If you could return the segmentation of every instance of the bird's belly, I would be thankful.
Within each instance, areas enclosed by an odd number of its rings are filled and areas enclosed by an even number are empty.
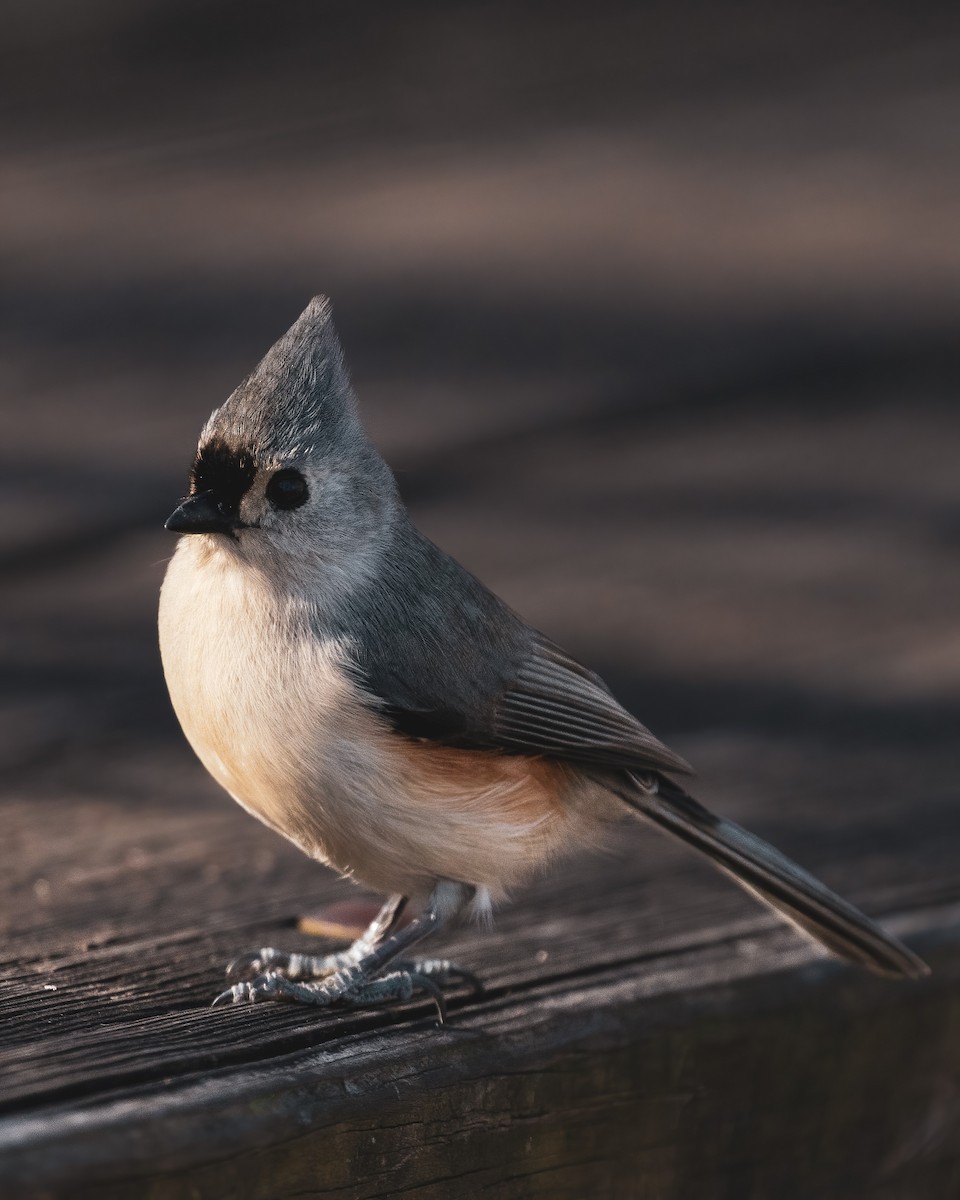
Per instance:
[[[312,856],[379,891],[420,894],[439,878],[451,878],[486,888],[494,897],[520,881],[550,856],[580,841],[594,824],[579,775],[559,764],[483,751],[463,751],[405,738],[393,732],[351,676],[346,647],[336,639],[323,640],[292,613],[280,611],[242,579],[197,580],[198,572],[180,570],[177,554],[170,566],[161,601],[161,651],[171,699],[187,739],[209,772],[243,807]]]
[[[581,828],[597,822],[579,802],[583,788],[574,774],[564,767],[527,758],[445,748],[408,739],[388,731],[357,750],[364,767],[353,779],[338,769],[326,775],[326,804],[336,797],[337,813],[327,830],[326,845],[330,863],[380,891],[419,894],[428,890],[437,879],[448,878],[477,885],[496,898],[526,878],[551,857],[575,844]]]
[[[578,839],[576,834],[583,817],[574,777],[567,770],[535,760],[434,747],[393,734],[364,706],[344,701],[323,711],[313,705],[310,725],[283,724],[268,731],[261,719],[254,736],[245,736],[225,712],[218,737],[209,737],[209,726],[192,740],[196,751],[213,776],[249,811],[310,855],[379,892],[417,895],[427,892],[438,878],[451,878],[476,885],[497,898]],[[254,724],[248,715],[239,723],[249,730]]]
[[[380,893],[426,894],[437,879],[448,878],[473,884],[496,898],[528,877],[548,859],[593,835],[596,821],[581,802],[584,787],[567,769],[529,759],[447,749],[411,741],[385,729],[375,717],[359,738],[355,729],[370,714],[341,705],[328,724],[317,720],[304,736],[262,739],[259,746],[273,745],[272,753],[247,753],[239,760],[234,746],[198,747],[199,754],[213,774],[243,807],[312,856]]]

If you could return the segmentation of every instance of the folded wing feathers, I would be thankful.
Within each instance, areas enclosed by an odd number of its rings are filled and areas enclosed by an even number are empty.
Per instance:
[[[599,679],[546,640],[535,644],[534,652],[518,673],[513,685],[501,697],[495,714],[497,738],[524,749],[574,757],[611,766],[646,766],[679,773],[691,773],[691,768],[618,704]]]

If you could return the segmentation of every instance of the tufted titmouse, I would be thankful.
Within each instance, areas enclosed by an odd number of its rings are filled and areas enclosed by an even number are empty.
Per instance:
[[[250,813],[338,872],[392,897],[369,929],[347,952],[324,956],[285,954],[267,947],[244,956],[227,969],[234,983],[217,1001],[286,998],[315,1004],[374,1003],[424,990],[443,1008],[440,986],[457,972],[446,962],[407,959],[410,948],[470,904],[479,916],[548,860],[601,839],[605,829],[629,809],[693,847],[831,951],[882,974],[917,977],[929,970],[916,955],[768,844],[701,807],[675,780],[691,768],[618,704],[601,679],[523,621],[467,571],[415,529],[398,495],[393,476],[361,426],[327,301],[318,297],[204,426],[190,477],[189,493],[165,525],[182,536],[162,584],[159,626],[164,671],[174,707],[190,744],[211,774]],[[398,920],[407,896],[426,900],[422,914],[402,929]]]

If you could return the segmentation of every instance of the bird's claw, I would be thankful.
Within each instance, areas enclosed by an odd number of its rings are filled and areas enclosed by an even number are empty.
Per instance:
[[[446,1019],[445,999],[439,986],[429,974],[401,968],[369,980],[360,967],[350,966],[336,971],[327,978],[319,981],[302,982],[289,979],[275,971],[264,972],[252,980],[244,980],[234,984],[215,998],[212,1007],[229,1004],[254,1003],[264,1000],[287,1000],[323,1007],[338,1003],[356,1007],[376,1004],[389,1000],[411,1000],[417,991],[425,992],[436,1006],[440,1024]]]
[[[225,974],[227,979],[233,981],[251,980],[265,973],[270,966],[282,955],[271,947],[264,947],[257,950],[248,952],[237,957],[228,964]]]
[[[254,1003],[266,999],[278,998],[282,995],[281,976],[271,972],[265,972],[250,980],[244,980],[233,985],[218,995],[212,1003],[211,1007],[247,1002]]]
[[[476,996],[483,995],[484,987],[482,981],[472,972],[448,960],[436,959],[418,959],[396,963],[394,968],[405,970],[413,974],[430,979],[440,985],[463,983],[469,986]]]
[[[232,985],[213,1000],[213,1006],[253,1003],[269,1000],[284,1000],[324,1007],[339,1003],[351,1006],[371,1005],[391,1000],[411,1000],[416,992],[426,993],[436,1005],[440,1022],[445,1021],[446,1007],[442,986],[465,982],[478,996],[483,990],[481,982],[474,974],[445,959],[414,959],[395,962],[385,974],[370,978],[349,951],[325,956],[290,954],[269,947],[263,947],[238,957],[229,964],[226,974]]]

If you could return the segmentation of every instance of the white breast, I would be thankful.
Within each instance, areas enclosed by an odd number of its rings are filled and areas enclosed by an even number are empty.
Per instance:
[[[498,894],[527,875],[541,860],[581,838],[597,819],[588,817],[583,784],[564,768],[519,758],[421,747],[393,734],[364,698],[349,669],[349,647],[337,639],[317,636],[307,604],[279,593],[211,537],[181,538],[162,588],[159,619],[161,655],[172,702],[188,740],[209,772],[244,808],[315,857],[383,892],[422,893],[439,877],[454,878]]]
[[[170,564],[161,593],[159,623],[161,656],[172,703],[189,742],[212,775],[248,810],[313,853],[320,851],[299,827],[298,810],[307,772],[303,754],[328,762],[342,741],[363,742],[369,718],[359,709],[343,669],[344,647],[335,639],[322,640],[311,631],[307,606],[276,593],[257,573],[244,567],[229,549],[221,550],[207,538],[183,538]]]

